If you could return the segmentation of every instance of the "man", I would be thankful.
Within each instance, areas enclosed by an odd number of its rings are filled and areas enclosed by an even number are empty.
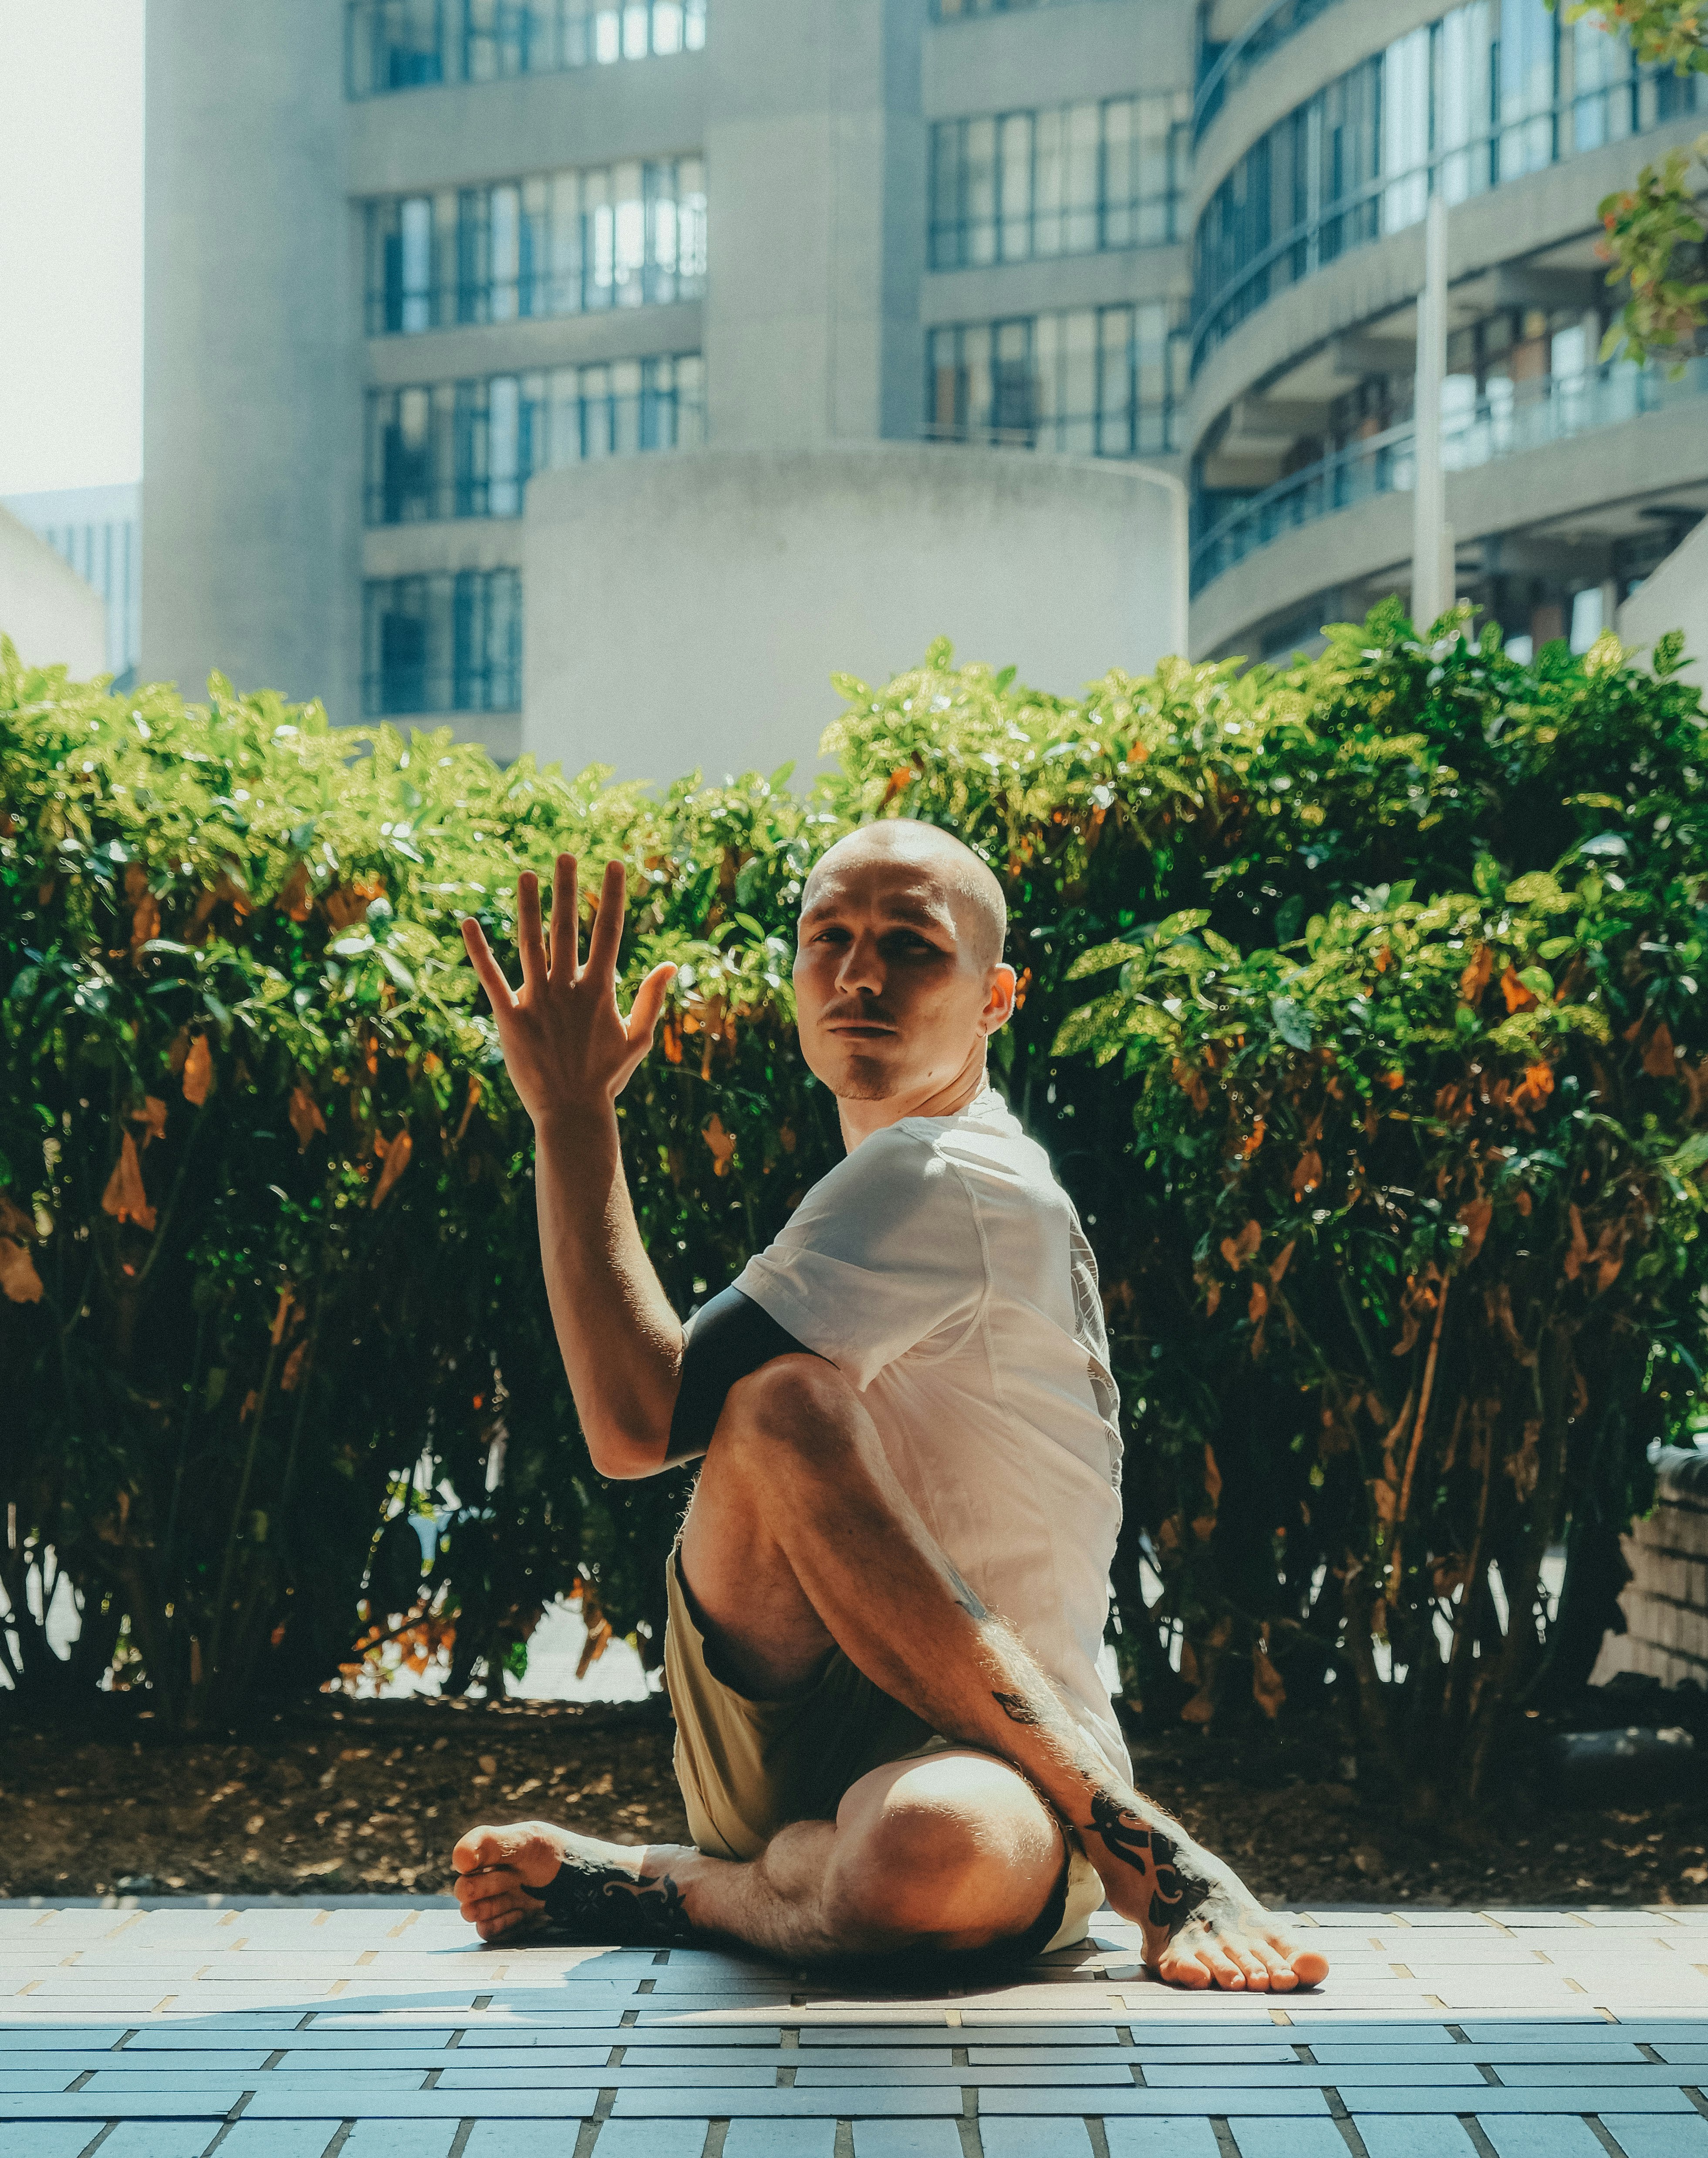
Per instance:
[[[471,1830],[452,1854],[462,1910],[487,1940],[548,1918],[609,1939],[667,1942],[722,1935],[797,1961],[851,1954],[1037,1949],[1078,1940],[1102,1897],[1139,1924],[1151,1967],[1182,1985],[1288,1989],[1324,1975],[1325,1959],[1291,1943],[1229,1871],[1132,1788],[1130,1763],[1097,1670],[1118,1515],[1119,1442],[1094,1266],[1072,1206],[985,1077],[986,1044],[1014,1007],[1000,885],[973,853],[937,829],[896,820],[849,835],[822,858],[803,890],[794,978],[803,1056],[837,1100],[849,1156],[805,1198],[781,1236],[684,1329],[642,1247],[621,1164],[615,1100],[651,1045],[673,969],[654,968],[624,1020],[614,994],[625,880],[608,865],[585,966],[579,963],[575,861],[558,860],[549,954],[533,877],[518,890],[522,988],[513,994],[475,922],[463,927],[517,1092],[535,1124],[542,1254],[557,1334],[594,1466],[608,1477],[643,1476],[702,1453],[704,1461],[669,1572],[666,1664],[693,1847],[609,1846],[547,1824]]]

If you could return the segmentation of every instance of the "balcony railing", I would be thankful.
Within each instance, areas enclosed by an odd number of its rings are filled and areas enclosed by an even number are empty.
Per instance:
[[[1194,104],[1193,121],[1195,142],[1200,140],[1231,94],[1271,54],[1334,4],[1338,0],[1269,0],[1254,19],[1229,43],[1206,51]]]
[[[1442,462],[1450,471],[1473,468],[1521,452],[1569,439],[1708,394],[1708,355],[1689,360],[1677,375],[1619,361],[1586,372],[1494,386],[1490,394],[1442,416]],[[1411,422],[1363,440],[1279,482],[1222,517],[1195,545],[1190,562],[1195,596],[1246,558],[1288,533],[1380,495],[1411,491],[1415,478],[1415,429]]]

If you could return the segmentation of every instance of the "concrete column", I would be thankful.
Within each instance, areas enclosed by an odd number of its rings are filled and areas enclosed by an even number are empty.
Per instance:
[[[789,451],[880,436],[912,439],[920,432],[922,362],[917,298],[925,253],[926,132],[919,91],[925,0],[719,0],[707,39],[712,78],[708,101],[709,289],[705,316],[710,443],[715,449]]]
[[[351,211],[343,197],[343,0],[150,0],[147,18],[142,669],[145,678],[176,679],[194,697],[216,666],[242,687],[273,686],[296,698],[322,695],[338,721],[358,718],[362,360]]]

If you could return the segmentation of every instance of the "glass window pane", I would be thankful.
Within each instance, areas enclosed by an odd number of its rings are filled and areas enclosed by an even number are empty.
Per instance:
[[[1024,260],[1030,253],[1032,116],[1029,114],[1009,115],[1000,122],[998,148],[1002,230],[1001,250],[1003,260]]]

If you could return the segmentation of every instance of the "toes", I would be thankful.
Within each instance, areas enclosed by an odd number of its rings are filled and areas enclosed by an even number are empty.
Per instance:
[[[1314,1948],[1302,1948],[1286,1933],[1277,1930],[1262,1934],[1256,1943],[1270,1963],[1272,1969],[1283,1974],[1273,1981],[1284,1988],[1297,1985],[1311,1985],[1319,1983],[1328,1975],[1329,1966],[1326,1955]]]
[[[1317,1949],[1308,1949],[1293,1952],[1292,1969],[1298,1984],[1308,1985],[1319,1984],[1328,1976],[1329,1966],[1328,1958]]]
[[[1211,1976],[1200,1960],[1198,1952],[1172,1944],[1157,1959],[1153,1967],[1159,1978],[1165,1982],[1193,1990],[1203,1990],[1212,1983]]]

